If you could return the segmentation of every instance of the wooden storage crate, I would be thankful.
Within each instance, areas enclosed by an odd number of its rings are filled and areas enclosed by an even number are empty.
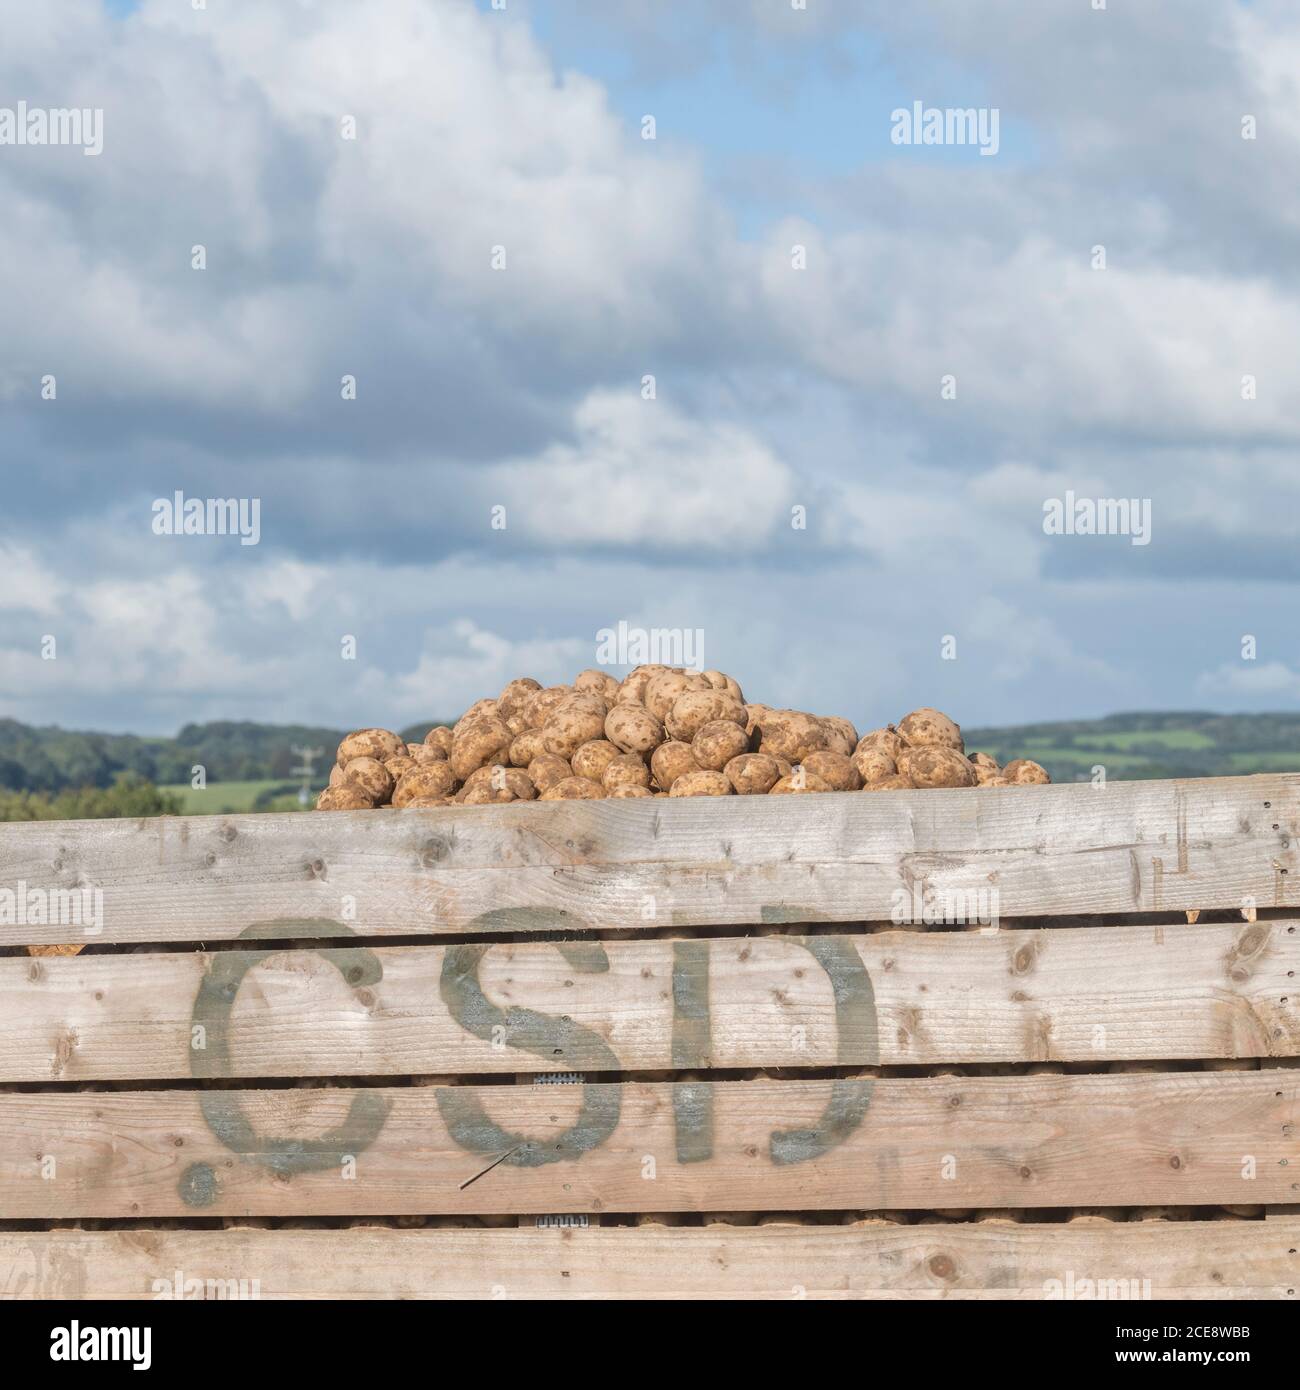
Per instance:
[[[1296,877],[1300,777],[1266,777],[902,793],[515,804],[497,807],[5,825],[0,832],[0,1291],[12,1296],[510,1297],[1297,1297],[1300,1236]],[[24,924],[54,890],[102,889],[102,930]],[[76,957],[28,956],[27,945],[85,940]]]

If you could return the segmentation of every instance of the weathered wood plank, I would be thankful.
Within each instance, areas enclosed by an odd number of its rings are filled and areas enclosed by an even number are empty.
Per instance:
[[[1300,1280],[1300,1220],[1264,1223],[1234,1221],[1025,1224],[1002,1222],[900,1226],[882,1223],[846,1227],[775,1225],[741,1228],[717,1224],[701,1229],[627,1228],[574,1231],[502,1230],[181,1231],[41,1232],[0,1233],[0,1299],[154,1299],[165,1296],[283,1299],[726,1299],[1059,1299],[1294,1299]]]
[[[1261,907],[1297,906],[1300,775],[1255,777],[876,794],[514,804],[500,807],[11,824],[0,828],[0,944],[38,944],[69,939],[69,928],[14,921],[14,899],[31,890],[101,889],[104,912],[92,939],[107,941],[215,940],[239,936],[255,924],[293,936],[306,918],[331,935],[516,931],[567,926],[597,928],[758,923],[774,912],[797,920],[888,921],[920,889],[985,905],[994,891],[1000,916],[1177,910],[1237,906],[1248,898]]]
[[[1300,995],[1288,973],[1300,969],[1300,932],[1293,921],[1058,930],[759,937],[382,948],[0,959],[0,1081],[152,1080],[197,1077],[262,1077],[728,1068],[1282,1056],[1300,1052]],[[838,1020],[831,970],[853,959],[861,962],[860,1013]]]
[[[1294,1199],[1300,1171],[1300,1075],[1290,1069],[1204,1073],[565,1086],[164,1091],[0,1094],[0,1213],[14,1218],[413,1213],[951,1208],[1278,1203]]]

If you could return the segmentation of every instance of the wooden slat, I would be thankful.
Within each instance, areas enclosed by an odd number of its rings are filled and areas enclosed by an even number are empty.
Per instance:
[[[185,1287],[190,1298],[240,1295],[268,1299],[725,1299],[913,1299],[1296,1299],[1300,1278],[1300,1221],[1096,1222],[1034,1225],[999,1222],[911,1225],[708,1227],[702,1229],[626,1228],[561,1231],[524,1230],[155,1231],[0,1233],[0,1298],[153,1299]]]
[[[528,1212],[1026,1207],[1287,1202],[1300,1190],[1299,1075],[1277,1070],[1117,1075],[563,1086],[34,1093],[0,1094],[0,1213],[19,1218]]]
[[[511,931],[554,928],[561,913],[571,926],[597,928],[758,923],[775,912],[797,920],[890,920],[900,889],[977,895],[997,889],[1001,916],[1228,908],[1250,898],[1260,907],[1296,906],[1298,776],[1257,777],[903,793],[514,804],[506,806],[5,825],[0,833],[0,891],[102,888],[101,941],[217,940],[239,936],[255,923],[296,936],[304,918],[335,935]],[[0,945],[68,940],[68,929],[0,922]]]
[[[324,954],[307,950],[0,959],[0,1081],[314,1076],[775,1067],[1276,1056],[1300,1051],[1300,994],[1289,974],[1300,968],[1300,934],[1294,921],[1260,921],[1254,924],[931,933],[891,931],[872,935],[616,941],[591,944],[500,943],[486,947],[400,947]],[[861,960],[875,1007],[865,998],[864,1026],[839,1030],[831,976],[817,958]],[[695,987],[700,1044],[683,1055],[680,1023]],[[238,987],[233,1004],[213,1009],[197,1000],[223,999],[231,981]],[[467,970],[494,1012],[486,1017],[467,984]],[[195,1020],[214,1035],[194,1037]],[[354,966],[365,983],[348,983]]]

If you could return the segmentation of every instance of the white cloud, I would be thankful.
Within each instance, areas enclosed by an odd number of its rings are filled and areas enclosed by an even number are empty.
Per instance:
[[[996,653],[989,669],[993,679],[1003,683],[1021,682],[1043,668],[1054,669],[1087,679],[1102,688],[1119,685],[1120,676],[1109,661],[1095,654],[1088,643],[1082,642],[1063,625],[1042,614],[1026,612],[997,597],[986,595],[974,600],[962,630],[964,636],[992,647]]]
[[[534,459],[504,464],[492,470],[490,486],[528,534],[549,547],[631,547],[682,551],[750,551],[770,543],[775,526],[788,521],[795,491],[793,474],[754,433],[733,423],[690,419],[665,400],[643,400],[639,393],[597,393],[588,397],[574,413],[574,443],[555,443]]]
[[[59,599],[63,586],[55,570],[38,557],[32,547],[0,541],[0,575],[4,575],[0,588],[0,610],[28,611],[37,615],[48,615],[57,612]]]
[[[1289,388],[1291,343],[1300,307],[1296,294],[1260,276],[1180,272],[1157,265],[1126,266],[1121,249],[1112,245],[1107,270],[1089,269],[1090,239],[1063,246],[1031,233],[990,258],[987,247],[940,224],[916,227],[905,239],[884,226],[830,236],[797,221],[773,229],[762,270],[765,293],[780,330],[822,374],[875,395],[903,397],[937,429],[972,428],[1039,440],[1063,433],[1113,437],[1115,431],[1182,442],[1194,431],[1268,442],[1282,435],[1300,440],[1300,394]],[[808,269],[791,270],[788,247],[796,242],[808,246]],[[1257,377],[1257,399],[1241,399],[1245,375]],[[1033,226],[1032,198],[1027,193],[1019,220]],[[941,381],[956,378],[955,399],[941,398]]]
[[[329,571],[324,567],[287,559],[273,562],[240,575],[238,581],[245,602],[251,610],[261,611],[279,605],[295,622],[302,622],[312,611],[319,594],[326,585]]]
[[[527,674],[547,685],[565,682],[591,663],[591,644],[576,637],[513,640],[478,626],[472,618],[462,618],[423,633],[423,646],[413,669],[391,673],[373,669],[366,673],[357,694],[387,712],[390,722],[405,724],[429,719],[458,717],[477,699],[496,695],[508,681]]]
[[[0,290],[10,318],[24,323],[25,378],[60,369],[83,399],[104,393],[183,398],[284,414],[336,393],[340,374],[374,358],[366,338],[395,324],[431,362],[457,351],[456,339],[468,334],[513,355],[526,340],[556,361],[583,356],[617,333],[646,345],[682,338],[681,303],[711,303],[739,273],[727,255],[726,221],[692,165],[634,137],[610,108],[602,85],[576,72],[557,77],[542,47],[512,15],[412,0],[214,7],[204,12],[150,0],[125,24],[109,25],[83,0],[63,51],[47,52],[50,25],[28,19],[7,30],[1,69],[20,70],[43,52],[52,85],[65,78],[65,99],[90,91],[105,112],[105,152],[99,161],[7,157],[1,165]],[[208,270],[190,269],[191,245],[206,246]],[[494,272],[489,258],[498,244],[506,248],[507,269]],[[340,121],[356,119],[357,139],[342,139]]]
[[[1042,542],[1039,503],[1022,507],[1018,516],[1013,508],[993,506],[978,490],[983,474],[970,479],[932,469],[898,467],[880,471],[890,476],[889,482],[874,486],[850,483],[835,491],[829,522],[830,534],[837,542],[861,549],[901,574],[915,574],[917,587],[934,587],[925,581],[940,573],[947,582],[960,581],[959,576],[978,573],[984,583],[1031,579],[1038,571]]]
[[[1293,699],[1300,697],[1300,674],[1281,661],[1271,661],[1256,665],[1252,662],[1225,663],[1211,670],[1201,673],[1196,680],[1196,688],[1205,694],[1220,697],[1227,695]]]

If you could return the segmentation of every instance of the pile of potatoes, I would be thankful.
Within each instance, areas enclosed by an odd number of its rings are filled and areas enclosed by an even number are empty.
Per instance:
[[[959,726],[939,711],[925,707],[861,737],[849,720],[747,703],[736,680],[722,673],[643,664],[620,682],[601,670],[585,669],[571,684],[544,688],[530,677],[510,681],[495,699],[478,700],[452,728],[435,727],[420,744],[409,744],[390,731],[372,727],[345,737],[317,809],[354,810],[386,805],[419,807],[539,800],[708,796],[1040,784],[1051,780],[1040,764],[1018,759],[1001,768],[986,753],[966,756]]]

